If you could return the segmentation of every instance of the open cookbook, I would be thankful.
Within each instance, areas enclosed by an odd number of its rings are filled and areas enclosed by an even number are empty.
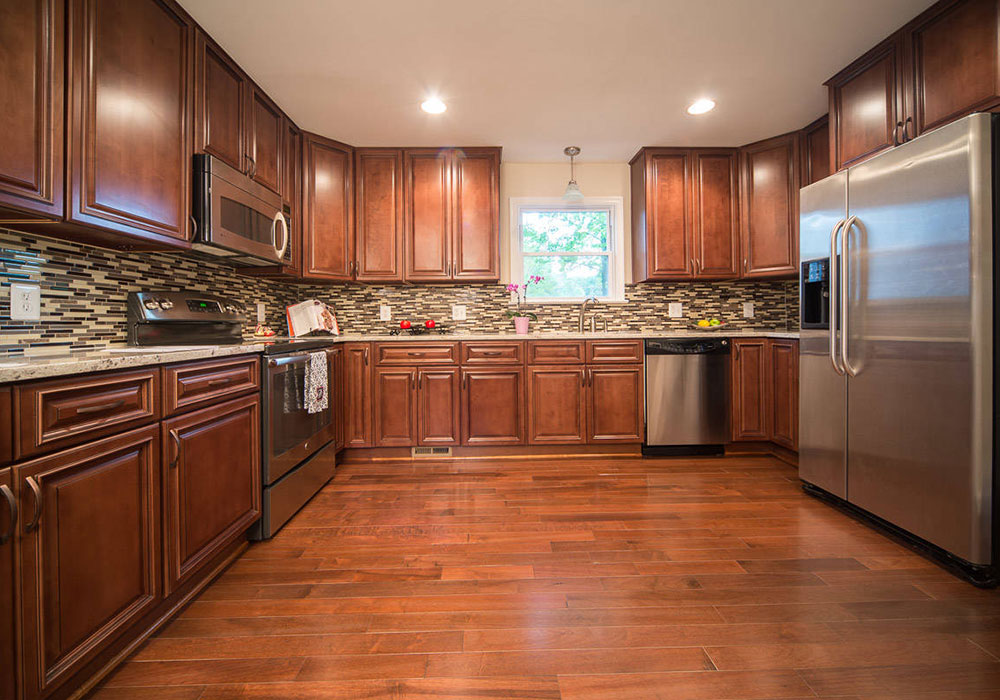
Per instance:
[[[286,307],[286,313],[289,332],[290,337],[303,336],[316,331],[323,331],[335,335],[339,335],[339,327],[333,310],[324,303],[315,299],[311,299]]]

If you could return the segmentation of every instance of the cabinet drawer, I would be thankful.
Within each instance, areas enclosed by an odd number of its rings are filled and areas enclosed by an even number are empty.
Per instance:
[[[15,388],[18,425],[16,451],[18,458],[63,448],[160,419],[160,368],[154,367],[135,371],[66,378],[29,383]]]
[[[164,367],[163,415],[168,416],[187,409],[212,403],[247,392],[258,390],[260,385],[259,357],[253,356],[191,362]]]
[[[519,341],[509,342],[477,341],[475,342],[462,342],[461,347],[461,364],[466,365],[519,364],[523,364],[524,356],[524,343]]]
[[[585,362],[585,341],[579,341],[532,341],[528,343],[528,364],[577,364]]]
[[[456,364],[458,360],[458,342],[440,342],[433,341],[422,343],[397,342],[381,343],[375,343],[376,365],[385,365],[408,366],[434,364]]]
[[[622,340],[618,341],[600,340],[598,341],[587,341],[587,363],[620,363],[641,362],[643,358],[643,340]]]

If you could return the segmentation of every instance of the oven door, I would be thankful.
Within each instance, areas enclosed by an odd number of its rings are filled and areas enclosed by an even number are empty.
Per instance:
[[[304,405],[305,384],[309,353],[300,353],[270,357],[265,364],[264,390],[263,461],[263,482],[265,486],[274,482],[319,449],[333,438],[332,406],[319,413],[309,414]]]

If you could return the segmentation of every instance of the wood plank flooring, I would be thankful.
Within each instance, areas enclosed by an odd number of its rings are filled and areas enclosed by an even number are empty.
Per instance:
[[[983,700],[1000,696],[1000,593],[975,589],[856,521],[801,493],[795,469],[768,457],[731,458],[409,463],[343,466],[327,487],[273,540],[254,545],[171,624],[146,644],[92,696],[100,700],[340,699],[703,700],[838,698],[845,700]]]

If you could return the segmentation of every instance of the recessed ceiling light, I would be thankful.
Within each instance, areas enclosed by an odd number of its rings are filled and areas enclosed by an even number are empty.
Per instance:
[[[715,106],[715,102],[710,99],[699,99],[690,105],[687,110],[688,113],[694,115],[698,115],[706,113],[712,110]]]
[[[445,112],[447,108],[446,104],[441,99],[434,97],[425,100],[421,105],[422,110],[431,114],[439,114]]]

